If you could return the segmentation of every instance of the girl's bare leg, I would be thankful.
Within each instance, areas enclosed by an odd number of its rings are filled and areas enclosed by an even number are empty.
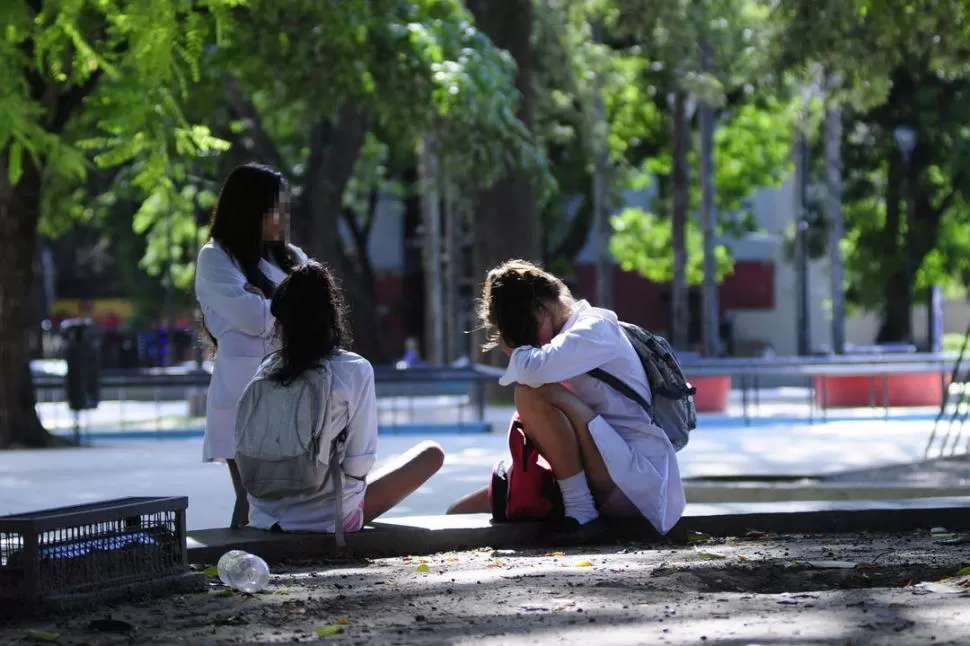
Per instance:
[[[489,490],[487,486],[464,496],[453,503],[446,512],[448,514],[463,514],[486,513],[491,512],[488,495]]]
[[[600,505],[604,504],[616,489],[588,427],[589,422],[596,417],[594,411],[571,392],[559,384],[551,384],[536,388],[518,385],[515,391],[516,407],[523,421],[525,432],[551,466],[558,480],[563,480],[584,471],[593,496]]]
[[[396,460],[368,478],[368,483],[365,495],[363,512],[365,524],[391,509],[416,490],[440,469],[444,460],[444,453],[440,446],[433,442],[422,442],[403,454]]]

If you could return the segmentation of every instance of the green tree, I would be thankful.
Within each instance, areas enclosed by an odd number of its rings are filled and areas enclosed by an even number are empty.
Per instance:
[[[846,259],[845,292],[850,303],[881,314],[882,320],[878,341],[902,341],[910,339],[911,288],[905,268],[907,237],[911,239],[911,261],[917,289],[933,283],[951,284],[964,271],[968,236],[962,187],[965,180],[965,142],[961,120],[967,77],[965,62],[970,49],[970,34],[967,30],[970,6],[966,0],[927,3],[914,0],[895,2],[823,0],[819,2],[780,3],[777,14],[786,27],[774,46],[778,67],[806,83],[823,76],[826,102],[845,105],[842,149],[845,178],[844,202],[845,236],[840,243]],[[916,127],[918,142],[910,163],[905,165],[892,133],[899,124]],[[815,219],[816,228],[823,233],[830,224],[824,216]]]
[[[650,119],[643,124],[644,135],[632,140],[651,142],[634,148],[642,182],[656,181],[650,209],[627,209],[614,220],[613,251],[623,266],[659,282],[672,280],[673,339],[678,348],[686,345],[687,319],[687,287],[703,278],[702,234],[697,223],[688,215],[701,205],[701,194],[690,178],[699,176],[690,106],[695,100],[716,108],[717,131],[711,143],[716,179],[714,185],[721,233],[740,233],[750,228],[750,219],[744,217],[742,202],[755,188],[779,184],[788,175],[791,115],[785,86],[771,75],[767,47],[777,28],[764,3],[753,0],[712,0],[705,2],[677,2],[660,5],[639,0],[615,0],[606,11],[627,56],[638,62],[637,89],[627,90],[627,100],[636,105],[653,103]],[[717,278],[730,270],[730,259],[724,246],[715,246]]]
[[[15,269],[0,279],[0,446],[51,444],[35,413],[24,345],[26,294],[38,221],[45,209],[69,218],[56,196],[76,195],[89,165],[120,168],[113,189],[121,199],[136,198],[141,205],[133,219],[135,230],[149,236],[145,265],[154,269],[178,256],[198,211],[212,205],[212,183],[234,162],[253,157],[279,166],[296,180],[299,240],[312,255],[331,261],[355,296],[354,273],[336,224],[354,200],[344,194],[371,133],[407,150],[428,130],[435,131],[441,155],[456,182],[475,188],[486,186],[509,169],[520,169],[544,185],[545,161],[514,112],[513,61],[472,26],[471,17],[457,0],[402,3],[396,1],[323,3],[311,1],[287,3],[285,11],[269,0],[215,0],[190,6],[159,1],[108,3],[26,1],[4,5],[3,65],[0,81],[4,99],[0,106],[0,249]],[[227,156],[211,156],[230,147],[199,123],[208,123],[234,145]],[[184,285],[191,276],[190,256],[176,274]]]
[[[466,192],[487,187],[508,170],[543,185],[546,172],[544,159],[512,109],[517,103],[513,60],[473,26],[472,17],[457,0],[392,1],[332,3],[306,2],[288,3],[284,12],[270,0],[250,0],[249,11],[237,17],[234,32],[223,39],[204,69],[205,91],[192,112],[202,119],[215,114],[214,130],[233,144],[218,173],[235,163],[255,159],[280,167],[294,183],[294,237],[311,255],[330,262],[343,282],[349,297],[358,350],[377,362],[388,358],[376,312],[373,278],[365,252],[376,202],[359,196],[394,185],[414,167],[417,144],[426,133],[434,131],[437,149],[452,182]],[[156,204],[148,218],[150,235],[159,236],[169,211]],[[341,220],[351,233],[350,240],[340,235]],[[419,190],[411,181],[403,181],[405,190]]]
[[[0,40],[0,208],[0,253],[8,269],[0,277],[0,447],[15,445],[44,446],[55,441],[41,426],[36,414],[26,352],[27,296],[32,280],[32,261],[40,218],[55,196],[82,181],[90,165],[83,151],[90,149],[96,162],[109,167],[138,157],[141,165],[132,180],[145,191],[160,196],[173,188],[169,176],[172,155],[190,155],[219,146],[205,128],[187,122],[178,104],[196,73],[204,44],[215,40],[217,26],[228,20],[229,0],[209,0],[190,4],[155,0],[107,3],[98,2],[17,0],[3,3],[0,16],[6,26]],[[82,112],[97,131],[79,127]]]

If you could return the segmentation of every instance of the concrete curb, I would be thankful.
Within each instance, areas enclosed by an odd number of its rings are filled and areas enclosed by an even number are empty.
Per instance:
[[[279,534],[249,529],[238,530],[218,529],[192,531],[188,533],[189,561],[197,563],[213,563],[229,549],[241,549],[257,554],[272,563],[290,559],[306,559],[419,555],[460,549],[551,546],[541,542],[539,523],[492,524],[488,515],[481,515],[411,517],[378,522],[360,532],[348,535],[346,548],[337,548],[332,535],[314,534]],[[692,531],[716,536],[743,536],[753,530],[777,534],[869,532],[902,532],[942,526],[952,530],[970,530],[970,498],[925,498],[907,500],[699,505],[688,508],[688,513],[666,537],[661,537],[645,520],[612,521],[609,540],[627,540],[684,542]]]
[[[886,500],[970,496],[970,486],[957,487],[937,486],[902,486],[897,483],[866,483],[816,482],[808,485],[784,483],[739,484],[731,486],[715,483],[707,484],[685,483],[686,498],[694,503],[765,502],[835,500]]]

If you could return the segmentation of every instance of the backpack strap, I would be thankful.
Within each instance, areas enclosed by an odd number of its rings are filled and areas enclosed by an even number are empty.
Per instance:
[[[640,405],[644,409],[646,413],[652,417],[652,407],[650,403],[631,387],[622,380],[600,368],[595,368],[587,373],[589,375],[605,383]]]
[[[337,547],[345,547],[346,543],[343,528],[343,482],[340,457],[340,448],[346,440],[347,432],[345,428],[331,443],[330,454],[328,462],[328,469],[322,487],[326,487],[328,481],[332,480],[336,497],[334,529],[335,540]]]

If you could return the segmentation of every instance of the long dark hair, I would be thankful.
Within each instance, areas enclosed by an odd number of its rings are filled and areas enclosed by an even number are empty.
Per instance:
[[[479,319],[489,332],[483,350],[490,350],[502,341],[512,347],[538,346],[539,316],[542,311],[554,305],[564,298],[571,297],[569,289],[561,279],[528,261],[518,259],[507,261],[489,271],[486,278],[478,308]]]
[[[260,258],[271,258],[285,273],[290,273],[298,263],[296,255],[287,244],[280,242],[267,242],[263,240],[262,225],[264,215],[277,206],[282,194],[288,191],[287,182],[280,172],[271,167],[253,163],[249,163],[235,168],[229,175],[223,185],[211,218],[209,237],[217,242],[239,263],[248,283],[259,289],[268,298],[272,298],[276,286],[259,268]]]
[[[294,270],[278,285],[271,304],[271,312],[276,320],[276,331],[280,346],[277,355],[280,360],[277,367],[271,373],[271,378],[284,385],[290,383],[308,369],[342,349],[348,349],[351,342],[351,337],[347,323],[347,311],[342,291],[338,286],[330,268],[312,259]]]
[[[223,248],[239,265],[248,283],[259,289],[266,298],[272,298],[276,286],[259,268],[260,258],[270,258],[288,275],[298,265],[298,258],[288,244],[281,242],[268,242],[263,240],[262,224],[264,215],[277,206],[283,194],[288,191],[288,185],[282,174],[272,167],[253,163],[249,163],[235,168],[225,180],[212,213],[208,239],[217,241]],[[199,323],[203,333],[215,349],[217,341],[206,326],[203,318]]]

